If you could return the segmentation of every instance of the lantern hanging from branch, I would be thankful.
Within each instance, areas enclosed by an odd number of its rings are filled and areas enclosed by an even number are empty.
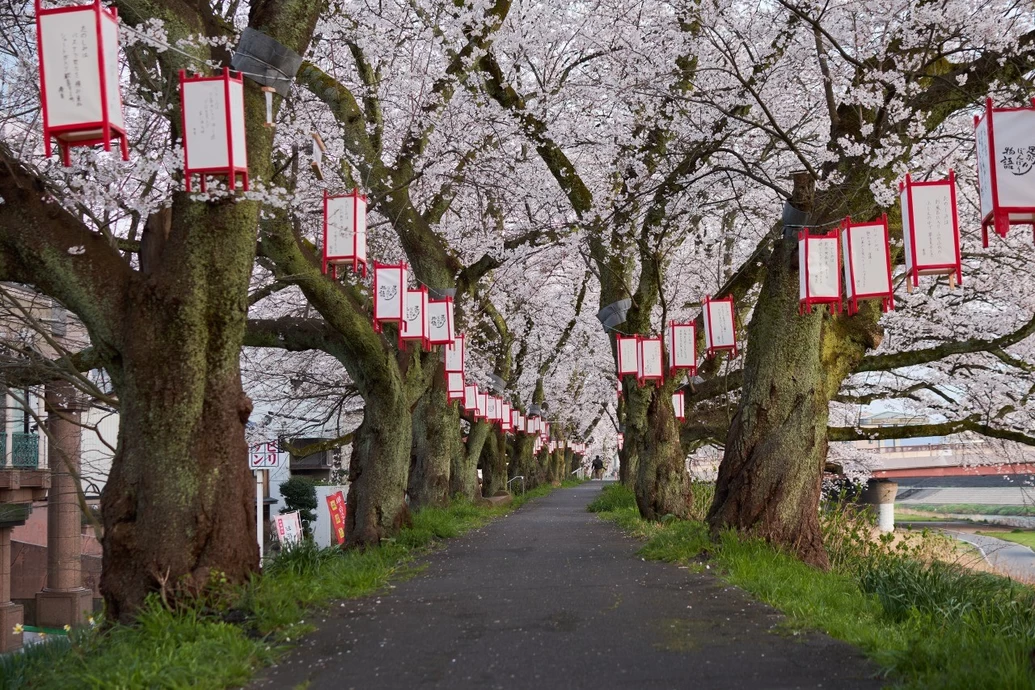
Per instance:
[[[374,262],[374,326],[376,331],[380,332],[383,323],[397,323],[405,336],[404,311],[404,295],[407,291],[406,264],[381,264]]]
[[[1011,224],[1029,224],[1035,229],[1035,98],[1031,107],[1009,108],[993,108],[991,98],[987,98],[985,112],[974,119],[983,246],[988,247],[988,227],[992,227],[1004,239]]]
[[[463,373],[447,373],[447,400],[463,400],[465,388]]]
[[[616,335],[616,344],[618,363],[618,375],[619,379],[624,376],[629,374],[633,375],[637,374],[638,342],[638,336],[632,336],[628,337]]]
[[[672,395],[672,400],[675,416],[679,421],[685,421],[685,395],[683,391],[678,391]]]
[[[477,385],[465,385],[464,390],[463,407],[468,412],[477,412],[478,389]]]
[[[919,285],[919,275],[948,275],[950,289],[962,281],[959,229],[954,171],[950,170],[948,179],[916,182],[907,174],[904,182],[900,184],[900,196],[908,291]]]
[[[696,328],[694,323],[677,323],[671,322],[669,326],[669,368],[670,374],[679,370],[687,370],[690,376],[696,375]]]
[[[512,432],[514,428],[512,421],[511,409],[509,404],[503,401],[502,406],[502,410],[501,427],[504,432]]]
[[[63,166],[71,166],[70,147],[103,145],[104,151],[110,151],[112,139],[118,138],[123,161],[128,159],[128,149],[120,90],[118,51],[119,46],[117,9],[104,9],[98,0],[88,5],[43,9],[40,0],[35,1],[44,147],[46,157],[51,155],[52,139],[57,141]]]
[[[337,279],[337,266],[351,264],[355,273],[361,264],[363,276],[367,274],[366,235],[367,230],[366,221],[367,198],[355,189],[350,194],[330,196],[324,191],[323,256],[322,271],[326,275],[330,266],[332,278]]]
[[[229,188],[232,192],[236,186],[236,175],[241,175],[245,192],[249,189],[246,141],[243,79],[240,74],[234,78],[228,68],[224,68],[222,75],[211,77],[198,76],[187,78],[185,71],[180,70],[180,90],[183,134],[185,190],[191,192],[191,178],[194,173],[200,175],[200,189],[207,192],[206,175],[227,175]]]
[[[429,328],[428,343],[432,345],[450,344],[455,340],[453,322],[453,303],[451,297],[446,297],[440,300],[428,300],[428,322]]]
[[[661,337],[640,337],[638,343],[637,383],[641,386],[647,381],[655,381],[658,386],[663,380],[663,349]]]
[[[487,419],[488,401],[488,394],[483,392],[477,392],[476,418]]]
[[[403,314],[403,326],[400,330],[399,334],[400,348],[405,340],[420,340],[425,347],[427,347],[428,321],[428,294],[426,286],[422,286],[418,289],[414,290],[407,289],[405,295],[405,308]]]
[[[463,373],[465,365],[465,335],[459,334],[455,338],[453,343],[446,346],[444,349],[445,371],[452,372]]]
[[[811,313],[813,305],[828,304],[831,312],[841,312],[841,295],[839,238],[837,232],[833,231],[823,234],[810,234],[807,229],[798,233],[799,280],[799,314]]]
[[[858,310],[858,301],[864,299],[880,299],[883,312],[895,309],[891,271],[891,265],[887,218],[885,214],[878,220],[867,223],[857,224],[846,218],[841,227],[841,236],[848,313],[855,314]]]
[[[734,358],[737,354],[737,348],[733,297],[731,296],[721,299],[713,299],[706,295],[702,307],[705,334],[706,356],[712,357],[719,351],[725,350],[731,352]]]

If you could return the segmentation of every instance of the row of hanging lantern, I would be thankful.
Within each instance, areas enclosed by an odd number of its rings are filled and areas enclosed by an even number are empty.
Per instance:
[[[637,335],[628,336],[616,335],[617,362],[620,394],[620,380],[627,375],[635,375],[639,386],[652,381],[658,387],[664,380],[664,345],[662,337]],[[736,357],[737,351],[734,304],[732,296],[720,299],[713,299],[707,295],[702,306],[706,357],[712,357],[720,351],[729,351]],[[694,322],[681,323],[669,322],[667,331],[668,367],[670,377],[683,370],[694,376],[697,371],[697,334]]]
[[[820,234],[812,234],[806,229],[799,233],[799,313],[811,313],[813,306],[826,304],[831,312],[840,312],[842,307],[841,278],[843,274],[849,315],[857,312],[859,300],[880,298],[883,311],[893,310],[894,304],[887,219],[885,214],[879,220],[868,223],[853,223],[849,217],[843,221],[839,230]]]

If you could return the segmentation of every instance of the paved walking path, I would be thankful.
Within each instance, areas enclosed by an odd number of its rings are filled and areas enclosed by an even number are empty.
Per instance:
[[[428,569],[378,596],[348,601],[317,617],[320,628],[260,680],[255,687],[364,690],[406,688],[533,688],[537,690],[580,688],[751,688],[878,688],[874,667],[851,647],[819,634],[791,635],[777,627],[783,616],[707,574],[693,574],[675,565],[645,561],[635,555],[640,544],[584,510],[602,486],[597,482],[558,491],[457,540],[426,558]]]

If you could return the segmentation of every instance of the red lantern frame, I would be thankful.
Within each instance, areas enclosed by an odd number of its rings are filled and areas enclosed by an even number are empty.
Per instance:
[[[799,315],[811,313],[814,305],[828,305],[831,313],[842,311],[841,279],[842,272],[840,238],[837,231],[831,231],[820,234],[810,234],[807,228],[798,232],[799,264]],[[812,296],[811,274],[809,270],[811,247],[814,243],[831,241],[835,243],[834,254],[836,265],[834,275],[837,295]]]
[[[427,341],[429,345],[447,345],[452,343],[455,339],[453,316],[453,301],[451,297],[447,296],[439,300],[428,300],[428,315],[429,331],[427,335]],[[445,327],[447,331],[446,336],[437,338],[432,337],[431,330],[433,326],[431,322],[432,317],[431,312],[433,307],[437,308],[442,305],[446,305],[444,311],[446,319]]]
[[[655,381],[656,386],[660,386],[664,379],[664,367],[663,344],[662,339],[659,335],[658,337],[639,337],[637,345],[637,384],[642,387],[645,382],[650,381]],[[644,374],[646,361],[645,347],[649,345],[653,351],[655,344],[657,351],[656,363],[658,374]],[[651,360],[656,360],[652,353]]]
[[[907,279],[906,284],[909,291],[919,285],[919,275],[949,275],[951,286],[962,283],[962,273],[959,224],[954,170],[950,169],[948,178],[944,180],[914,182],[908,173],[899,186],[903,220],[903,230]],[[937,263],[923,264],[917,261],[916,224],[916,204],[914,198],[914,190],[918,188],[929,189],[947,187],[949,194],[949,202],[951,214],[955,261],[951,263]]]
[[[103,8],[99,0],[87,5],[44,9],[40,0],[35,0],[37,40],[44,146],[45,155],[49,158],[52,153],[52,138],[57,142],[61,155],[62,166],[71,167],[70,149],[74,147],[103,145],[104,151],[110,151],[112,139],[118,138],[122,160],[129,160],[127,139],[121,91],[117,82],[112,86],[117,96],[120,125],[113,122],[113,115],[110,111],[110,98],[105,56],[104,22],[113,22],[115,34],[111,38],[115,44],[114,55],[117,63],[119,37],[117,8]],[[43,17],[72,13],[89,12],[95,16],[94,26],[96,41],[98,87],[100,107],[100,120],[70,123],[52,126],[46,82],[45,50],[43,36]],[[114,73],[118,74],[118,64]]]
[[[869,299],[880,299],[883,313],[894,309],[894,289],[892,279],[889,235],[887,218],[886,214],[882,214],[880,219],[866,223],[852,223],[850,216],[841,223],[841,231],[842,251],[845,257],[844,266],[844,274],[846,289],[847,311],[850,316],[858,313],[858,300]],[[883,244],[885,265],[886,289],[875,292],[862,293],[856,292],[856,260],[852,247],[852,229],[866,226],[881,226],[883,233]]]
[[[183,69],[179,73],[184,162],[184,176],[186,191],[191,192],[191,178],[194,173],[200,175],[200,189],[202,193],[207,191],[206,175],[228,175],[228,187],[233,192],[236,188],[236,177],[239,173],[242,177],[244,191],[249,191],[249,177],[247,163],[246,127],[244,112],[244,87],[243,76],[238,72],[236,78],[228,67],[224,67],[221,75],[208,77],[204,76],[187,77]],[[186,95],[188,85],[205,82],[223,82],[223,103],[225,131],[227,150],[227,165],[192,167],[190,162],[189,145],[190,133],[187,122],[189,110]],[[240,130],[240,153],[243,158],[243,165],[236,160],[234,114],[239,108],[241,113]],[[239,87],[239,104],[232,103]]]
[[[685,395],[683,391],[677,391],[672,396],[672,400],[675,416],[679,421],[685,421],[686,418],[685,413]]]
[[[463,373],[451,372],[446,374],[447,396],[448,401],[458,400],[462,401],[464,397],[465,385]]]
[[[374,262],[373,299],[373,324],[376,332],[382,332],[382,322],[389,323],[397,323],[400,331],[405,332],[404,312],[405,306],[405,295],[407,291],[407,285],[406,274],[407,264],[403,262],[398,264],[382,264]],[[381,302],[380,295],[382,285],[379,285],[379,274],[389,271],[399,271],[399,309],[398,314],[393,312],[386,315],[379,315]]]
[[[366,217],[367,197],[359,193],[359,189],[354,189],[352,193],[340,195],[330,195],[324,189],[323,202],[323,246],[322,271],[326,275],[330,266],[332,279],[337,280],[337,266],[351,264],[354,272],[358,272],[361,263],[363,277],[367,276],[366,239]],[[329,253],[330,217],[330,204],[339,199],[352,199],[352,254],[341,254],[333,255]],[[360,210],[360,203],[362,203],[362,214]]]
[[[616,335],[617,368],[619,380],[626,375],[636,375],[638,371],[637,365],[638,355],[638,347],[639,336],[635,335],[627,337],[620,335]],[[628,361],[629,358],[623,355],[624,350],[623,344],[627,345],[632,344],[632,362]]]
[[[705,329],[706,357],[710,358],[720,351],[730,351],[735,358],[738,354],[734,300],[732,296],[715,300],[708,294],[704,299],[702,305],[702,313]],[[724,344],[716,345],[714,337],[715,331],[712,319],[712,304],[728,303],[731,323],[732,344]]]
[[[982,218],[982,237],[983,247],[989,247],[988,229],[991,225],[998,235],[1005,238],[1011,225],[1027,224],[1032,226],[1035,236],[1035,189],[1032,190],[1032,205],[1004,206],[1000,204],[999,183],[997,174],[995,136],[995,114],[1030,111],[1035,119],[1035,99],[1031,99],[1032,107],[994,108],[990,97],[986,99],[985,112],[981,115],[974,117],[974,126],[977,143],[979,193]],[[984,195],[979,192],[986,174],[982,176],[982,163],[988,166],[987,175],[990,208],[986,210],[984,206]],[[987,133],[987,160],[982,155],[982,140],[980,128],[983,124]]]
[[[685,323],[669,322],[669,369],[670,373],[680,370],[687,370],[690,376],[695,376],[697,372],[696,331],[696,326],[693,322]],[[681,360],[678,356],[679,347],[677,347],[680,342],[687,342],[679,339],[681,333],[684,340],[686,331],[689,331],[690,357],[692,361],[688,363],[685,358]]]
[[[415,340],[419,340],[426,351],[429,347],[426,337],[427,331],[427,314],[428,292],[426,286],[421,285],[418,289],[407,289],[405,293],[403,306],[404,310],[402,325],[399,330],[399,346],[401,349],[404,345],[404,341]],[[405,319],[405,310],[409,309],[408,302],[412,295],[420,295],[421,303],[421,330],[411,329],[409,320]]]
[[[445,364],[444,368],[447,373],[463,373],[465,369],[466,351],[465,342],[466,338],[464,334],[459,334],[455,336],[453,343],[447,344],[443,351],[444,362]]]

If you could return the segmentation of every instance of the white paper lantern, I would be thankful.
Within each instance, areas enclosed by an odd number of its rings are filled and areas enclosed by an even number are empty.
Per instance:
[[[737,348],[733,297],[731,296],[721,299],[713,299],[706,295],[702,307],[706,349],[706,356],[712,357],[719,351],[730,351],[733,356],[737,356]]]
[[[841,294],[839,238],[836,230],[823,234],[809,234],[807,230],[798,233],[799,281],[799,314],[811,313],[813,305],[828,304],[831,312],[841,312]]]
[[[463,373],[465,366],[465,335],[459,334],[455,338],[453,343],[448,345],[444,348],[445,368],[445,372],[454,372]]]
[[[380,331],[383,323],[397,323],[405,336],[404,315],[404,296],[407,290],[406,264],[381,264],[374,262],[374,322],[375,330]]]
[[[690,376],[696,375],[696,328],[694,323],[673,323],[669,323],[669,369],[670,373],[680,370],[687,370]]]
[[[502,403],[501,425],[502,431],[509,432],[513,430],[512,418],[511,414],[512,410],[509,404],[505,402]]]
[[[465,385],[464,390],[463,406],[466,411],[476,413],[478,408],[478,389],[477,385]]]
[[[656,385],[663,381],[663,352],[662,339],[658,337],[640,337],[638,343],[637,382],[641,386],[647,381],[655,381]]]
[[[948,179],[916,182],[908,175],[900,186],[900,196],[907,279],[906,284],[909,291],[919,285],[919,275],[948,275],[951,288],[962,281],[959,228],[954,171],[950,170]]]
[[[330,266],[332,278],[337,279],[337,266],[351,264],[353,271],[357,272],[362,264],[364,277],[367,272],[366,239],[366,220],[367,198],[356,189],[348,195],[330,196],[324,190],[323,262],[321,268],[326,275]]]
[[[511,427],[516,431],[523,431],[523,426],[521,422],[521,416],[519,411],[515,410],[511,410]]]
[[[123,160],[128,160],[128,148],[119,83],[119,45],[117,9],[104,9],[98,0],[89,5],[43,9],[40,0],[35,1],[43,131],[45,154],[49,157],[52,151],[52,139],[57,141],[63,166],[71,166],[70,147],[103,145],[105,151],[110,151],[112,140],[118,138]]]
[[[880,220],[860,224],[852,223],[851,219],[846,219],[841,228],[841,240],[844,263],[845,286],[849,314],[855,314],[858,310],[858,301],[864,299],[880,299],[883,312],[894,310],[894,303],[887,219],[885,214]]]
[[[637,374],[638,342],[638,336],[624,337],[619,334],[616,338],[616,345],[618,361],[618,378],[630,374],[634,375]]]
[[[1002,237],[1006,236],[1010,225],[1025,224],[1035,227],[1035,98],[1032,102],[1033,107],[1009,108],[993,108],[989,97],[983,115],[974,118],[983,245],[988,247],[988,230],[990,226]]]
[[[497,409],[497,397],[487,395],[486,400],[486,406],[485,419],[488,421],[494,421],[498,418]]]
[[[476,418],[487,419],[488,401],[488,394],[481,392],[477,393]]]
[[[428,294],[426,286],[422,286],[417,290],[406,290],[405,297],[405,306],[403,314],[403,325],[399,332],[400,348],[403,341],[412,340],[419,340],[427,348],[428,318]]]
[[[246,142],[243,79],[240,74],[234,78],[228,68],[224,68],[222,75],[211,77],[198,76],[188,78],[183,70],[180,71],[180,87],[184,156],[184,172],[186,191],[191,192],[191,178],[194,173],[200,175],[201,192],[207,191],[206,175],[227,175],[229,189],[235,189],[237,175],[241,175],[245,192],[249,189]]]
[[[672,395],[672,402],[676,419],[681,421],[685,421],[685,395],[683,391],[678,391]]]
[[[453,304],[451,296],[440,300],[428,300],[428,322],[429,328],[428,343],[432,345],[450,344],[455,340],[453,321]]]
[[[465,386],[463,373],[446,373],[447,383],[447,400],[462,400],[464,397]]]

